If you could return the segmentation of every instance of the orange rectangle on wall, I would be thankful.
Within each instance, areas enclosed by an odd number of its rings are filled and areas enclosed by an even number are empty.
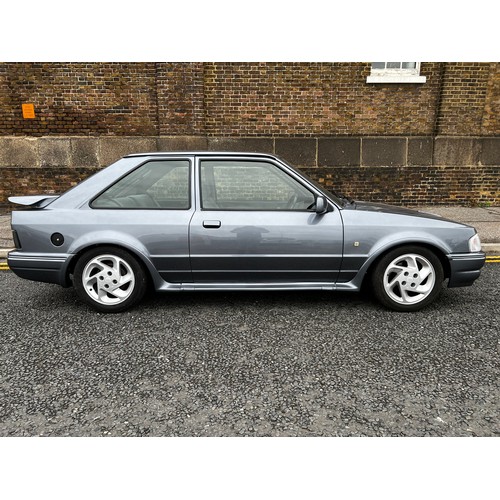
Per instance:
[[[35,115],[34,104],[28,103],[24,104],[22,104],[23,118],[26,119],[34,119]]]

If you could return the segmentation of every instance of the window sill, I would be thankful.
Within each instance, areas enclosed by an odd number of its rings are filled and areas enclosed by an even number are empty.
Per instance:
[[[381,75],[377,76],[371,75],[367,77],[366,83],[426,83],[426,76],[408,75],[409,76],[401,75]]]

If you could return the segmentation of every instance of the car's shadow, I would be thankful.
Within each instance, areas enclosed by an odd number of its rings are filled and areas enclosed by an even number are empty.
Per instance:
[[[330,314],[335,310],[347,311],[351,310],[382,311],[393,314],[408,314],[388,310],[378,302],[367,287],[360,292],[306,291],[243,291],[225,292],[221,291],[177,292],[155,292],[150,289],[140,303],[124,313],[131,311],[139,314],[159,310],[169,311],[190,308],[210,308],[219,309],[230,308],[259,310],[263,313],[271,309],[281,311],[285,314],[287,310],[301,310],[305,311],[313,309]],[[37,309],[64,308],[80,313],[84,311],[94,313],[93,309],[80,300],[73,288],[64,288],[54,285],[39,283],[34,286],[32,282],[26,290],[31,308]],[[423,310],[428,312],[445,308],[448,312],[469,307],[474,307],[476,303],[473,295],[467,295],[467,290],[457,289],[449,290],[444,288],[438,300]],[[38,287],[50,289],[41,291]]]
[[[229,292],[215,291],[211,292],[202,291],[198,292],[164,293],[151,293],[146,296],[138,307],[160,307],[182,305],[201,305],[217,307],[230,305],[242,307],[247,306],[256,306],[260,305],[266,307],[286,306],[291,307],[306,307],[312,305],[330,305],[334,302],[340,306],[357,306],[361,304],[375,304],[374,300],[368,294],[322,291],[239,291]]]
[[[275,308],[289,308],[332,307],[353,308],[361,306],[372,308],[381,307],[368,291],[357,292],[307,291],[214,291],[156,292],[149,289],[142,301],[131,309],[136,312],[147,311],[154,309],[171,309],[200,306],[218,308],[231,306],[237,308],[256,307],[264,309]],[[51,295],[50,304],[52,305],[57,302],[67,307],[92,309],[81,302],[73,288],[63,289],[54,285]],[[36,302],[47,302],[43,296],[37,296]]]

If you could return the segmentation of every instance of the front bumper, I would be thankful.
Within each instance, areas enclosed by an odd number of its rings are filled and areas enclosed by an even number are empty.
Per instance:
[[[13,251],[8,254],[7,260],[9,268],[19,277],[30,280],[58,284],[65,287],[70,285],[67,275],[67,270],[72,254],[40,254],[28,253],[17,251]]]
[[[450,267],[450,276],[448,284],[448,287],[455,287],[470,286],[480,275],[481,269],[484,265],[486,257],[485,252],[476,252],[478,253],[455,254],[448,255]]]

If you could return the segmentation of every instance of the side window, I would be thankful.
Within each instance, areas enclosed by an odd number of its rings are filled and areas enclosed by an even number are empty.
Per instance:
[[[315,198],[312,193],[293,178],[274,165],[269,163],[256,161],[238,161],[224,160],[216,161],[201,161],[201,188],[202,208],[207,210],[308,210],[314,206]]]
[[[186,209],[190,208],[189,181],[190,162],[186,160],[165,160],[161,161],[150,161],[136,169],[111,186],[92,201],[91,207],[100,209],[104,208],[113,209]]]

